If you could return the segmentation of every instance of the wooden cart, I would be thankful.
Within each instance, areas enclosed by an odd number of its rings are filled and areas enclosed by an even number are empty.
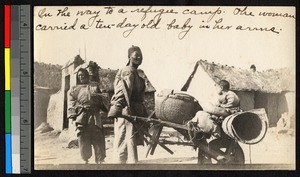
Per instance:
[[[137,122],[143,122],[141,123],[151,124],[151,133],[142,128],[137,128],[149,139],[145,139],[147,144],[147,149],[146,158],[149,153],[153,155],[158,144],[164,149],[171,154],[174,152],[165,145],[171,142],[164,142],[159,139],[162,131],[163,127],[170,127],[175,129],[183,135],[188,141],[184,143],[179,143],[181,144],[193,146],[198,149],[198,164],[210,164],[214,163],[221,164],[244,164],[245,162],[244,153],[237,140],[227,136],[223,131],[220,138],[214,139],[208,142],[207,137],[198,132],[197,137],[191,138],[190,134],[194,133],[189,126],[165,121],[155,118],[155,113],[153,113],[148,117],[128,116],[124,115],[120,116],[135,124]],[[175,144],[178,142],[173,142],[171,143]]]

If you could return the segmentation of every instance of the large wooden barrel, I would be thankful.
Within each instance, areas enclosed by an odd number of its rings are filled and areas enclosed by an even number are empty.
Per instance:
[[[247,144],[255,144],[261,141],[264,137],[266,133],[268,125],[268,121],[265,110],[263,109],[256,109],[244,112],[239,112],[226,117],[222,123],[222,128],[225,134],[226,134],[230,137],[237,140],[238,141]]]
[[[155,100],[155,111],[157,118],[158,118],[165,121],[182,124],[189,120],[191,120],[195,115],[198,111],[202,110],[202,108],[196,99],[192,96],[186,93],[182,92],[177,92],[173,90],[162,90],[161,92],[157,94],[157,96]]]

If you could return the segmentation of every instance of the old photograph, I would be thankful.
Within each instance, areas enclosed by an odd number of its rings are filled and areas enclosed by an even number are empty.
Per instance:
[[[295,7],[271,6],[35,6],[33,11],[34,65],[34,170],[131,170],[135,169],[148,170],[220,170],[224,169],[295,170],[296,156],[295,120],[296,116],[296,71],[296,30]]]

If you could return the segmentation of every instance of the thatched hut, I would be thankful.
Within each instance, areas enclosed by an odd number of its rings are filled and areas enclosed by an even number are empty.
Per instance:
[[[101,91],[107,94],[110,99],[114,92],[113,83],[118,70],[104,69],[98,66],[98,64],[94,62],[87,63],[78,55],[72,60],[68,61],[62,69],[62,82],[61,89],[55,94],[51,96],[49,105],[48,110],[48,114],[47,121],[52,128],[60,130],[67,128],[71,126],[68,120],[67,115],[67,109],[68,92],[70,88],[76,85],[76,75],[79,68],[87,68],[92,63],[97,70],[95,73],[97,73],[100,87]],[[145,79],[146,83],[146,94],[145,103],[149,113],[154,110],[154,97],[155,89],[148,79],[143,71],[139,70],[140,75]]]
[[[215,84],[224,79],[230,82],[232,90],[240,97],[241,103],[241,108],[244,110],[250,110],[256,108],[265,108],[269,119],[270,126],[275,126],[277,122],[283,113],[287,112],[292,115],[295,114],[295,72],[288,68],[276,69],[272,69],[260,72],[254,67],[250,70],[241,69],[230,66],[212,63],[201,60],[197,62],[191,75],[185,84],[182,90],[186,90],[197,98],[201,104],[201,102],[211,102],[216,99]]]

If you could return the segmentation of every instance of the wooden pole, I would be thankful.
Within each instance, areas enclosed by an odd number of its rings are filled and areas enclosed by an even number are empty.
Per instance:
[[[185,129],[183,130],[188,130],[188,127],[185,125],[169,122],[160,120],[160,119],[149,118],[136,116],[121,115],[118,117],[121,117],[126,119],[132,121],[140,120],[146,122],[151,122],[155,123],[160,124],[163,126],[174,128]]]

